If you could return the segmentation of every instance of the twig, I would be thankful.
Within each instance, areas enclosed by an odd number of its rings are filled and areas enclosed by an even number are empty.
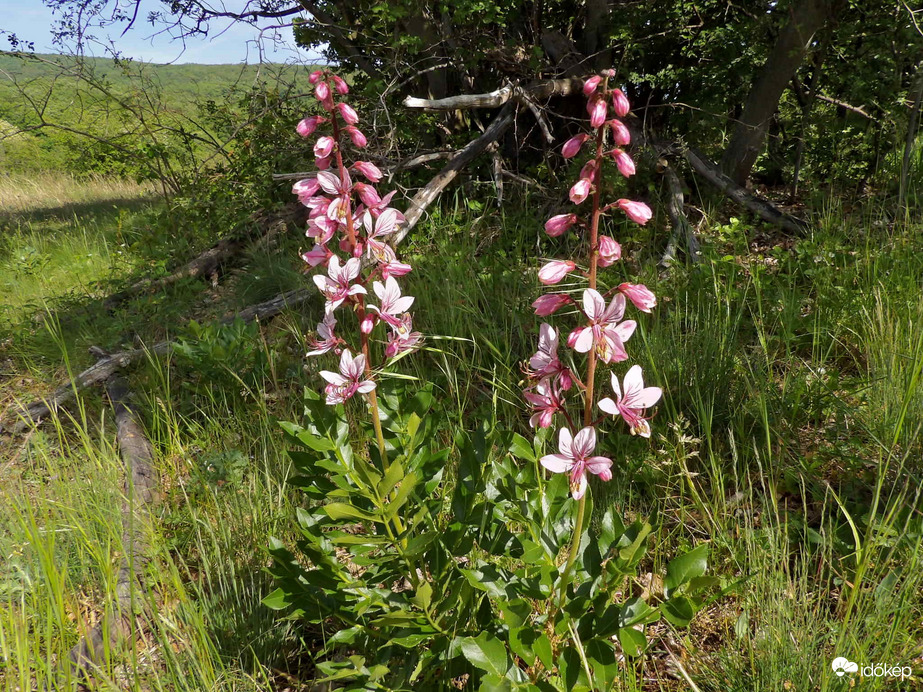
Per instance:
[[[477,108],[496,108],[504,105],[513,99],[528,104],[524,99],[542,99],[554,96],[567,96],[578,92],[582,89],[583,81],[576,78],[566,78],[539,82],[523,87],[508,85],[491,92],[479,94],[460,95],[441,99],[424,99],[413,97],[404,98],[403,106],[438,111]]]

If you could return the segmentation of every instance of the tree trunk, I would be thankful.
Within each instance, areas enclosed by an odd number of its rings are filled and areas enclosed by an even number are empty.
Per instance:
[[[899,206],[903,208],[907,195],[907,187],[911,155],[916,135],[923,98],[923,61],[917,66],[917,73],[911,91],[913,103],[907,130],[900,174],[899,191]]]
[[[743,112],[736,126],[721,162],[722,170],[739,185],[744,185],[755,162],[763,147],[770,120],[775,113],[784,90],[802,63],[813,36],[825,23],[831,11],[834,0],[803,0],[791,10],[789,21],[782,30],[773,48],[748,96]]]

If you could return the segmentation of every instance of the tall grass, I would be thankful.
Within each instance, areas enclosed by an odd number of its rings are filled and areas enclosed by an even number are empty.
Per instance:
[[[710,570],[730,589],[685,632],[659,632],[650,657],[625,671],[615,690],[677,689],[661,654],[669,649],[700,690],[845,690],[829,667],[835,655],[861,663],[917,664],[923,633],[919,480],[923,303],[912,229],[887,230],[870,218],[851,226],[833,209],[810,238],[762,255],[730,252],[725,231],[705,233],[705,263],[659,278],[644,266],[633,266],[664,300],[628,344],[650,381],[665,387],[652,443],[617,434],[602,441],[618,464],[613,482],[595,487],[597,508],[613,503],[624,515],[651,517],[657,527],[644,577],[651,583],[665,562],[694,543],[711,543]],[[271,588],[264,571],[268,536],[291,538],[299,495],[286,485],[288,463],[276,420],[298,420],[302,387],[318,385],[304,368],[305,330],[313,327],[320,309],[314,305],[234,338],[249,340],[230,364],[207,345],[230,336],[203,332],[194,340],[164,308],[159,318],[192,344],[169,364],[152,357],[131,375],[139,412],[155,445],[164,498],[150,525],[153,566],[138,593],[143,632],[124,649],[112,652],[102,689],[255,690],[310,682],[312,644],[325,636],[272,615],[259,601]],[[59,684],[60,659],[111,598],[121,545],[121,467],[105,405],[88,393],[81,414],[61,418],[9,446],[0,460],[0,644],[0,690]],[[545,242],[539,220],[524,214],[477,213],[459,205],[433,215],[406,250],[415,265],[405,290],[417,297],[415,326],[429,335],[427,350],[403,361],[413,377],[436,383],[444,438],[477,422],[529,432],[520,396],[521,362],[533,352],[538,323],[529,306],[536,293],[537,244]],[[288,258],[260,255],[245,269],[260,276],[228,304],[285,287],[298,279]],[[48,321],[61,354],[73,342],[73,323]],[[54,285],[36,286],[34,295],[65,290],[77,277],[61,275]],[[863,689],[897,689],[890,681],[862,680]]]

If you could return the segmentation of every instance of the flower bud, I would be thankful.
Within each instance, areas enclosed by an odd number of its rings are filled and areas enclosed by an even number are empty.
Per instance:
[[[594,94],[597,90],[598,86],[602,80],[602,76],[593,76],[586,80],[583,86],[583,92],[585,96],[589,97]]]
[[[621,248],[618,242],[607,236],[600,236],[598,242],[598,265],[602,267],[606,267],[621,259]]]
[[[345,122],[349,125],[355,125],[359,121],[358,115],[352,107],[345,103],[340,103],[336,104],[336,108]]]
[[[615,89],[612,93],[612,100],[613,108],[618,117],[624,117],[630,112],[630,104],[625,94],[619,89]]]
[[[578,154],[584,142],[588,139],[589,135],[585,134],[579,134],[569,139],[562,147],[562,156],[567,159],[574,157]]]
[[[326,82],[319,82],[315,88],[315,96],[317,100],[323,102],[328,100],[331,96],[329,87]]]
[[[315,131],[318,125],[325,121],[325,118],[318,116],[310,116],[301,120],[296,127],[296,132],[303,137],[308,137]]]
[[[622,149],[616,148],[611,153],[617,165],[619,171],[623,176],[627,178],[635,174],[636,170],[635,165],[631,157],[625,152]]]
[[[535,314],[539,316],[547,316],[552,314],[565,305],[573,301],[568,296],[563,294],[547,294],[540,297],[531,304],[535,310]]]
[[[607,113],[607,105],[605,99],[601,97],[596,97],[589,102],[587,106],[587,110],[590,116],[590,123],[591,127],[596,128],[602,126],[606,119]]]
[[[563,234],[572,226],[577,222],[578,217],[574,214],[562,214],[551,217],[546,223],[544,227],[547,234],[552,237],[557,237]]]
[[[301,180],[295,183],[292,188],[292,193],[298,196],[300,201],[304,202],[314,196],[317,192],[320,186],[320,184],[317,178],[310,178]]]
[[[640,225],[645,225],[652,217],[652,211],[646,204],[625,199],[620,199],[616,201],[620,209],[625,212],[628,217]]]
[[[332,75],[332,79],[334,83],[336,91],[341,95],[345,95],[349,93],[349,88],[346,82],[340,77],[336,75]]]
[[[631,142],[631,137],[629,129],[621,120],[614,119],[608,122],[612,131],[614,143],[618,146],[626,146]]]
[[[372,183],[376,183],[380,181],[383,175],[380,169],[372,163],[363,161],[360,161],[353,164],[352,169],[358,172],[365,177]]]
[[[657,303],[655,295],[643,284],[622,283],[618,286],[618,290],[630,300],[638,310],[649,313]]]
[[[316,70],[310,74],[309,79],[310,84],[314,85],[318,83],[322,76],[322,70]]]
[[[314,147],[314,153],[317,158],[327,158],[332,154],[335,144],[335,140],[329,136],[323,136],[318,139]]]
[[[345,129],[351,140],[354,145],[359,148],[363,148],[367,146],[367,140],[364,134],[356,128],[352,126],[345,127]]]
[[[326,246],[318,243],[313,249],[301,255],[303,260],[312,268],[322,265],[326,265],[332,254]]]
[[[570,200],[575,204],[581,204],[588,196],[592,186],[590,180],[582,177],[571,189],[569,195]]]
[[[559,283],[564,277],[576,268],[575,263],[568,260],[564,261],[558,260],[547,262],[538,272],[538,276],[541,283],[547,285],[551,285]]]

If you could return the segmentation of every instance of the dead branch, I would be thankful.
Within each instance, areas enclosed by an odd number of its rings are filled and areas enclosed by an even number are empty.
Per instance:
[[[400,171],[415,168],[435,161],[453,158],[459,152],[454,151],[439,151],[420,154],[398,162],[389,161],[386,165],[380,166],[381,170],[391,178]],[[273,173],[271,179],[275,181],[292,180],[299,180],[311,178],[316,175],[316,170],[307,172]],[[384,157],[368,156],[375,161],[387,161]]]
[[[140,293],[152,293],[166,288],[183,279],[189,278],[212,277],[235,258],[246,248],[251,245],[251,238],[238,235],[233,237],[223,239],[168,275],[159,279],[145,278],[138,281],[127,288],[106,298],[103,304],[107,309],[111,309]],[[301,209],[293,205],[287,212],[276,216],[275,220],[263,226],[257,240],[268,240],[287,228],[287,223],[295,219],[295,213]]]
[[[800,82],[797,77],[793,77],[792,83],[795,93],[800,103],[806,103],[814,99],[842,108],[877,123],[879,119],[865,111],[863,106],[855,106],[841,100],[818,93],[812,91]]]
[[[122,510],[123,522],[123,555],[116,582],[116,596],[111,608],[94,628],[87,633],[68,655],[68,662],[77,678],[85,681],[95,668],[103,664],[106,650],[111,649],[133,633],[136,592],[135,585],[139,585],[149,559],[145,528],[149,516],[148,507],[157,501],[157,478],[153,466],[153,448],[129,406],[130,394],[124,378],[116,378],[107,386],[107,393],[115,413],[118,443],[125,466],[125,499]]]
[[[795,235],[802,235],[808,228],[808,223],[781,211],[771,203],[757,197],[744,188],[738,185],[726,175],[720,171],[717,165],[707,159],[704,155],[692,148],[687,148],[683,153],[684,157],[696,172],[732,200],[754,213],[765,221],[781,228]]]
[[[539,82],[523,87],[508,85],[489,93],[462,95],[439,99],[424,99],[413,97],[406,97],[403,103],[404,107],[438,111],[480,108],[497,108],[513,100],[528,106],[528,99],[546,99],[556,96],[567,96],[582,91],[583,81],[576,78],[566,78]]]
[[[472,141],[461,150],[451,160],[427,185],[420,189],[410,202],[405,217],[405,222],[397,233],[392,236],[392,246],[400,243],[420,220],[429,206],[468,163],[487,150],[488,146],[499,138],[513,122],[514,116],[512,104],[507,104],[481,135]]]
[[[78,391],[106,380],[118,371],[123,369],[148,354],[160,356],[170,353],[173,341],[166,340],[157,343],[150,347],[126,350],[105,357],[89,368],[80,373],[70,382],[60,387],[48,398],[33,402],[22,408],[16,415],[17,421],[8,427],[10,432],[18,434],[37,424],[44,418],[67,402],[76,397]],[[228,324],[240,319],[246,322],[271,318],[286,309],[295,307],[307,301],[312,295],[316,295],[315,291],[304,288],[286,292],[264,302],[249,307],[221,320],[219,324]]]
[[[671,221],[672,231],[668,244],[659,264],[663,268],[668,268],[675,259],[678,243],[681,237],[685,238],[687,255],[694,264],[700,260],[699,254],[700,250],[698,241],[684,211],[684,195],[680,178],[672,167],[668,164],[662,169],[669,191],[667,197],[667,210]]]

